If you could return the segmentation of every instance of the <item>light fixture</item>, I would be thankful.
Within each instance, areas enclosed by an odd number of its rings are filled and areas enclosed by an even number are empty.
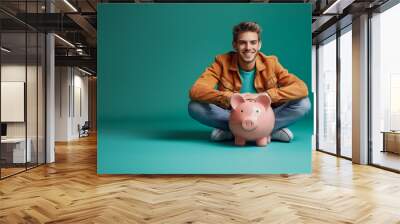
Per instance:
[[[324,14],[333,13],[331,12],[332,10],[333,9],[338,5],[341,0],[336,0],[334,3],[325,10],[324,11],[322,14]],[[336,13],[336,12],[337,11],[333,12]],[[339,14],[338,12],[337,14]]]
[[[67,1],[69,0],[63,0],[74,12],[78,12],[78,10],[69,2]]]
[[[354,0],[337,0],[325,10],[324,11],[322,14],[327,15],[331,14],[333,15],[337,15],[342,14],[344,9],[346,8],[354,2],[356,1]]]
[[[84,53],[83,49],[79,48],[77,48],[76,51],[78,55],[84,55]]]
[[[60,36],[56,34],[53,35],[68,45],[74,48],[75,48],[75,45],[74,45],[65,39]]]
[[[77,66],[78,70],[79,70],[84,73],[90,76],[91,76],[93,75],[89,72],[78,67]]]
[[[12,51],[4,47],[1,47],[1,51],[3,51],[7,53],[10,53]]]

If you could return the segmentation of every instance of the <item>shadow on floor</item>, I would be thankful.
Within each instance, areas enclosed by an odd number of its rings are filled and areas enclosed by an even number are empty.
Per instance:
[[[201,142],[219,145],[231,146],[235,146],[234,141],[233,139],[219,142],[214,142],[210,140],[210,131],[198,130],[186,130],[188,131],[180,130],[173,130],[171,131],[161,131],[153,133],[151,137],[152,139],[165,140],[182,141]],[[245,146],[256,146],[256,145],[255,141],[248,141]]]
[[[164,126],[160,128],[155,125],[152,129],[151,125],[145,127],[141,126],[140,130],[135,126],[123,129],[124,131],[116,128],[108,129],[107,134],[110,136],[114,135],[120,137],[124,136],[131,139],[140,140],[153,140],[168,141],[200,143],[210,144],[218,146],[232,146],[237,147],[234,143],[234,139],[220,142],[214,142],[210,140],[211,128],[210,130],[188,129],[174,128],[176,129],[170,129]],[[256,145],[255,141],[248,141],[245,145],[251,147]]]
[[[171,130],[167,131],[156,131],[147,136],[153,139],[166,140],[187,141],[200,141],[209,142],[210,136],[210,131],[200,130]]]

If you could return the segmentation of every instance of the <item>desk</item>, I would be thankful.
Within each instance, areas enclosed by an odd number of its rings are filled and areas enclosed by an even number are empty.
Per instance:
[[[27,138],[27,148],[25,152],[24,142],[25,144],[25,138],[7,138],[5,139],[1,139],[1,153],[2,159],[5,159],[7,163],[20,163],[31,162],[31,145],[32,143],[30,138]],[[27,158],[27,161],[24,160]]]
[[[400,154],[400,131],[384,131],[380,133],[383,133],[383,151],[381,152],[390,152]]]

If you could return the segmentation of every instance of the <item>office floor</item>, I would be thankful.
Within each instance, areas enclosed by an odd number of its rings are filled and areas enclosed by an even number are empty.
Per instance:
[[[25,166],[24,168],[1,168],[1,172],[2,178],[9,176],[14,174],[25,170]]]
[[[0,223],[185,223],[364,223],[400,223],[400,214],[400,175],[369,166],[354,165],[349,161],[318,152],[313,152],[313,173],[308,175],[96,175],[96,137],[89,137],[73,142],[56,144],[56,163],[42,166],[0,181]]]
[[[35,167],[38,165],[35,163],[30,163],[26,164],[26,166],[25,168],[25,164],[8,164],[3,167],[0,168],[1,176],[1,178],[5,178],[11,175],[12,175],[25,171],[26,169],[30,169]]]
[[[373,154],[373,163],[378,165],[388,167],[393,169],[400,170],[400,155],[395,153],[387,152],[383,152],[376,150]]]

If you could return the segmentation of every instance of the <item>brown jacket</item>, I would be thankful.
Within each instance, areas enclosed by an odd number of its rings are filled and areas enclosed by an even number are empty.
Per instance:
[[[230,52],[226,54],[218,55],[212,65],[206,69],[196,81],[190,90],[190,96],[191,100],[214,104],[224,108],[229,108],[229,101],[233,93],[240,91],[242,85],[238,66],[238,55],[234,52]],[[278,61],[277,57],[273,56],[267,56],[260,52],[256,59],[256,71],[254,81],[254,86],[258,93],[266,91],[271,98],[273,107],[279,105],[290,100],[302,98],[308,95],[308,90],[306,84],[293,74],[290,74]],[[218,89],[214,89],[217,84]]]

